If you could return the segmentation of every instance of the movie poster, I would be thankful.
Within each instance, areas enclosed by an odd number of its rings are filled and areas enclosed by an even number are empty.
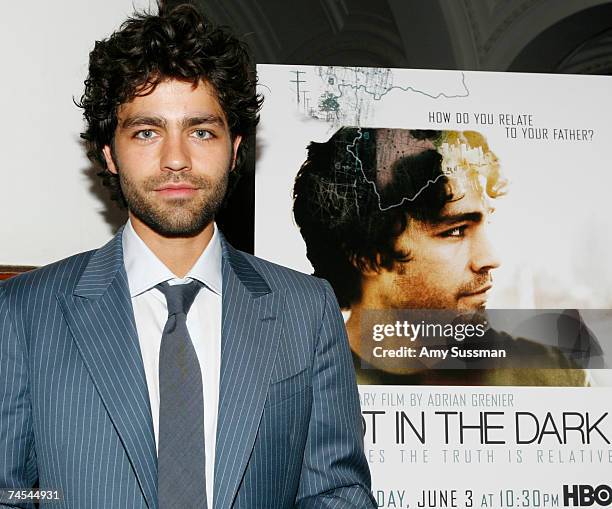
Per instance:
[[[612,103],[609,99],[612,81],[609,77],[334,67],[258,65],[259,92],[266,97],[257,134],[255,255],[329,280],[343,311],[361,397],[365,445],[378,507],[604,507],[612,504],[612,375],[609,368],[612,358],[612,222],[610,148]]]

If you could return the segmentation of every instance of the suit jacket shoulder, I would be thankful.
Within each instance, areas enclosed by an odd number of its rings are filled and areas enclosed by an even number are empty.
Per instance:
[[[313,306],[315,303],[312,299],[319,300],[324,303],[328,299],[332,299],[333,303],[337,304],[337,301],[329,283],[323,279],[297,271],[242,251],[233,249],[233,256],[238,255],[256,271],[265,281],[269,286],[271,290],[282,290],[289,294],[292,298],[308,298]]]
[[[92,250],[74,255],[64,259],[19,275],[4,281],[0,285],[0,299],[5,300],[11,313],[19,311],[29,314],[40,311],[40,307],[45,305],[59,293],[72,293],[91,257],[96,252]]]

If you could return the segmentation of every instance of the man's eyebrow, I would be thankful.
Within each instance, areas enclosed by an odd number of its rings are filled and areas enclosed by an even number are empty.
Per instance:
[[[147,125],[157,127],[166,127],[166,120],[160,117],[150,116],[134,116],[126,118],[121,124],[121,127],[125,129],[137,126]]]
[[[469,222],[478,223],[483,220],[483,212],[464,212],[466,213],[450,214],[444,214],[437,217],[433,222],[436,225],[440,225],[453,224],[463,222]]]
[[[207,114],[205,115],[199,115],[191,117],[184,118],[181,124],[183,128],[193,127],[199,125],[213,125],[219,127],[224,127],[225,124],[223,120],[220,116],[213,114]]]

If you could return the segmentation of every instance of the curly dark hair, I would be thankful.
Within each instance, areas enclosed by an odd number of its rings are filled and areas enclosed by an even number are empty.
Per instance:
[[[307,256],[314,268],[314,275],[326,279],[331,283],[341,307],[348,308],[361,297],[361,279],[363,270],[392,269],[396,263],[410,261],[411,252],[400,252],[395,247],[396,238],[407,228],[410,218],[435,222],[446,203],[461,197],[453,195],[443,164],[440,145],[448,140],[456,144],[457,139],[469,146],[479,146],[494,158],[480,133],[449,131],[382,129],[344,127],[340,129],[325,143],[309,143],[307,157],[296,177],[293,191],[295,220],[306,243]],[[501,194],[505,181],[500,176],[496,158],[484,173],[487,193],[493,197]],[[399,133],[403,137],[401,143],[413,143],[423,148],[406,153],[406,148],[391,140]]]
[[[236,170],[243,164],[248,150],[248,137],[254,134],[263,98],[256,91],[256,76],[245,44],[237,39],[227,28],[215,26],[189,3],[167,8],[162,4],[158,6],[159,14],[137,13],[125,21],[118,30],[105,40],[97,41],[89,56],[89,73],[85,83],[85,89],[78,106],[84,109],[87,130],[80,134],[86,143],[88,157],[100,170],[98,174],[106,187],[110,188],[112,198],[127,206],[119,184],[119,178],[108,170],[102,151],[105,145],[111,146],[117,125],[117,110],[120,105],[130,101],[138,94],[151,93],[160,82],[168,78],[189,81],[196,85],[202,80],[212,85],[226,117],[232,138],[240,134],[243,139],[237,151]],[[231,171],[228,191],[233,188],[239,175],[239,171]]]

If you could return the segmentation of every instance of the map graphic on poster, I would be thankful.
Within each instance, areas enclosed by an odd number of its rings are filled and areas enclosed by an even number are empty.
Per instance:
[[[612,504],[612,371],[612,231],[610,151],[612,104],[609,100],[612,80],[607,77],[334,67],[260,65],[258,69],[259,92],[266,97],[257,134],[255,255],[329,280],[343,311],[360,391],[366,454],[379,507],[552,507],[607,506]]]
[[[344,67],[317,67],[313,78],[308,72],[293,69],[294,79],[290,81],[295,85],[295,101],[301,111],[308,116],[338,125],[364,125],[371,111],[376,108],[375,102],[384,99],[392,92],[416,93],[434,99],[467,97],[469,93],[464,74],[458,74],[446,83],[440,82],[434,85],[424,80],[420,82],[417,75],[403,81],[401,75],[396,75],[392,69]],[[316,86],[317,92],[314,97],[305,87]],[[304,79],[306,74],[309,79]]]

